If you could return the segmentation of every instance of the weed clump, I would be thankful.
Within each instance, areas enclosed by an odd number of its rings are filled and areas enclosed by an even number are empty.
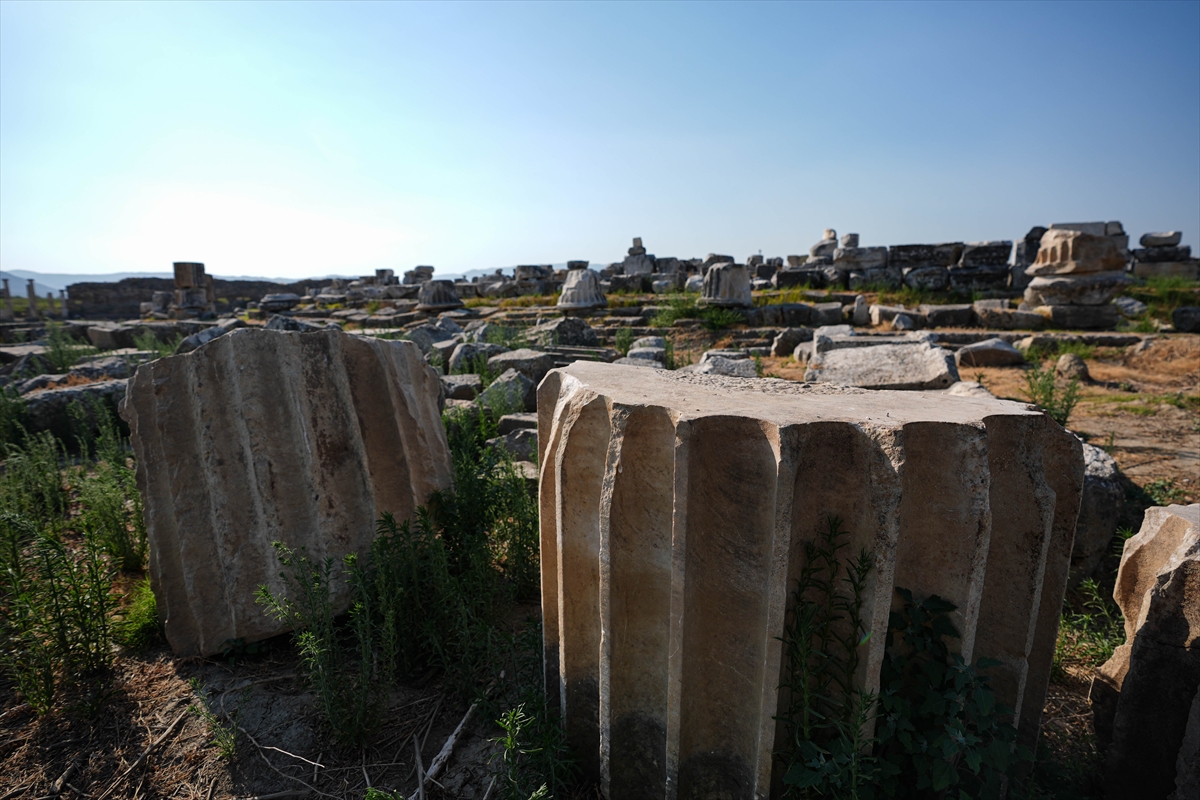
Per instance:
[[[1081,387],[1078,379],[1071,379],[1065,387],[1060,387],[1057,382],[1054,368],[1047,366],[1036,366],[1025,372],[1026,387],[1022,390],[1032,403],[1043,409],[1054,421],[1065,427],[1072,411],[1080,398]]]

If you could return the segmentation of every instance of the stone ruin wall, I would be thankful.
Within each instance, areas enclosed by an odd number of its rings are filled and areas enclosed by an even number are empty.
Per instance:
[[[155,292],[174,292],[175,284],[172,278],[129,278],[116,282],[88,282],[72,284],[67,290],[70,315],[77,318],[102,319],[135,319],[141,316],[140,305],[151,298]],[[245,305],[246,299],[255,301],[267,294],[281,292],[305,293],[306,287],[318,282],[314,281],[285,284],[262,281],[225,280],[214,278],[217,313],[230,313],[236,306]]]

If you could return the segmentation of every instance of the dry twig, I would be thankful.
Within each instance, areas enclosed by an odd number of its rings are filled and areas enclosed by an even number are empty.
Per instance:
[[[104,800],[144,761],[151,751],[166,739],[175,729],[178,724],[189,712],[190,706],[182,711],[171,723],[165,731],[146,748],[130,767],[109,786],[96,800]]]

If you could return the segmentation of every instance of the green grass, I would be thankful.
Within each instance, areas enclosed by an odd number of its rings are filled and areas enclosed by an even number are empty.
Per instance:
[[[1119,609],[1110,597],[1106,597],[1095,580],[1084,580],[1065,600],[1052,669],[1055,677],[1065,677],[1067,665],[1072,665],[1087,670],[1095,669],[1109,659],[1116,647],[1124,642],[1124,623]]]
[[[1072,411],[1080,398],[1080,385],[1078,379],[1073,379],[1064,386],[1058,384],[1053,366],[1031,368],[1025,374],[1026,387],[1022,390],[1032,403],[1040,407],[1054,420],[1065,427]]]
[[[699,319],[705,329],[714,332],[745,322],[745,317],[735,310],[717,307],[706,307],[699,305],[697,297],[683,295],[671,295],[666,298],[667,304],[650,320],[650,327],[666,328],[683,319]]]
[[[46,350],[42,355],[57,373],[65,373],[82,358],[94,355],[99,352],[97,349],[70,336],[65,327],[58,323],[48,322],[46,326]]]
[[[1036,363],[1052,358],[1057,358],[1069,353],[1074,354],[1085,360],[1094,358],[1096,354],[1096,347],[1078,340],[1060,340],[1031,347],[1024,354],[1027,362]]]
[[[143,577],[134,586],[132,590],[124,599],[124,603],[115,625],[115,640],[130,651],[140,651],[162,639],[162,630],[158,619],[156,599],[151,588],[149,577]]]
[[[143,331],[134,338],[135,347],[139,350],[154,353],[157,358],[173,355],[184,337],[180,334],[167,341],[160,340],[153,330],[143,328]]]
[[[1187,494],[1185,490],[1175,485],[1174,479],[1168,478],[1161,478],[1149,482],[1142,488],[1156,506],[1165,506],[1182,502]]]

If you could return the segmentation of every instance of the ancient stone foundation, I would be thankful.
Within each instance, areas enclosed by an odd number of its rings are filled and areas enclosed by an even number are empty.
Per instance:
[[[450,487],[452,470],[438,407],[439,379],[412,342],[357,338],[335,331],[295,333],[242,329],[217,338],[191,353],[157,360],[141,366],[130,381],[122,413],[130,425],[150,547],[150,575],[167,638],[176,654],[214,654],[229,640],[256,641],[282,632],[279,624],[254,602],[255,589],[264,584],[279,594],[284,588],[272,542],[278,540],[295,549],[303,548],[314,563],[368,550],[380,512],[389,511],[403,521],[435,490]],[[349,598],[336,597],[340,610]]]
[[[803,544],[817,535],[828,515],[838,515],[850,537],[849,553],[866,547],[875,557],[866,592],[864,617],[873,635],[862,647],[861,686],[877,689],[895,586],[951,599],[963,657],[988,656],[1003,663],[990,671],[999,701],[1015,708],[1022,741],[1037,741],[1084,475],[1079,441],[1037,411],[1014,402],[709,376],[578,362],[550,372],[539,388],[541,555],[547,689],[560,701],[569,742],[609,798],[766,798],[776,796],[781,777],[772,753],[785,745],[774,717],[787,707],[778,688],[785,668],[780,637],[802,562]]]

